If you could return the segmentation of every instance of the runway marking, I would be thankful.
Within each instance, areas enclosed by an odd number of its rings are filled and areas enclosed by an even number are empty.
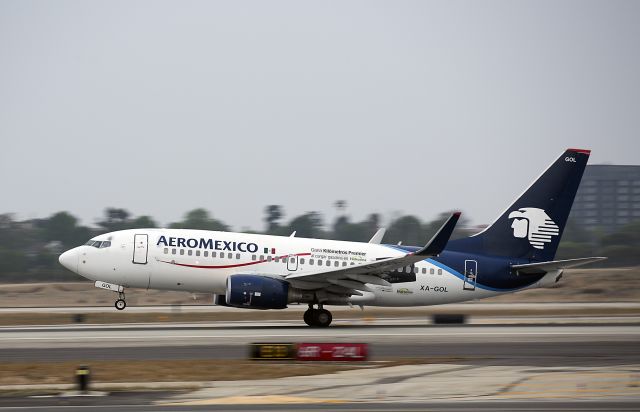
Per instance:
[[[0,336],[0,341],[29,340],[80,340],[103,339],[138,340],[155,339],[186,339],[203,338],[220,340],[221,339],[254,338],[297,338],[320,337],[324,338],[357,337],[399,337],[406,336],[410,337],[421,336],[437,337],[468,336],[476,337],[487,336],[538,336],[542,337],[549,336],[608,336],[600,331],[532,331],[477,332],[469,330],[470,331],[452,331],[447,333],[428,331],[413,331],[405,333],[348,333],[348,330],[343,333],[308,333],[284,334],[245,334],[223,335],[208,334],[186,335],[166,335],[116,336],[105,335],[50,337],[32,337],[26,336],[22,337]],[[615,335],[635,336],[640,334],[640,329],[636,330],[616,330]]]

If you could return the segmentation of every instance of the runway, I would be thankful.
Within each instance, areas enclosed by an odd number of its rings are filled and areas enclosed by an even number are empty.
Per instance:
[[[409,311],[422,312],[429,311],[437,313],[470,313],[491,311],[507,313],[515,311],[547,312],[558,311],[608,311],[621,310],[638,313],[640,309],[640,303],[634,302],[578,302],[556,303],[487,303],[474,301],[463,303],[454,303],[424,307],[366,307],[364,312],[372,310],[376,311],[383,310],[389,313]],[[191,305],[178,304],[174,305],[131,305],[126,307],[126,312],[147,313],[173,313],[178,312],[191,313],[204,312],[208,313],[239,312],[238,308],[205,304]],[[24,307],[0,307],[0,314],[23,313],[113,313],[115,308],[111,305],[105,306],[56,306],[46,307],[42,306]],[[277,312],[303,312],[307,305],[292,305]],[[331,310],[350,310],[344,306],[326,306]],[[358,313],[361,309],[351,309]],[[263,312],[254,309],[254,313]],[[243,308],[242,311],[252,311]]]
[[[96,407],[106,410],[162,410],[189,411],[214,409],[231,411],[316,410],[440,410],[445,411],[468,410],[637,410],[640,397],[638,378],[640,373],[640,327],[636,324],[478,325],[432,325],[409,318],[381,319],[366,323],[340,321],[326,329],[312,329],[294,321],[178,323],[0,327],[0,362],[34,362],[79,361],[90,364],[97,360],[173,360],[246,359],[247,344],[253,342],[369,342],[372,361],[419,358],[428,362],[387,368],[362,368],[322,377],[304,376],[271,380],[217,382],[213,385],[202,383],[199,390],[192,392],[125,392],[102,398],[0,398],[0,410],[10,410],[14,407],[53,409]]]
[[[474,342],[480,343],[499,342],[546,342],[550,340],[562,342],[589,341],[639,341],[640,329],[637,325],[483,325],[468,325],[452,326],[444,325],[412,324],[412,319],[396,319],[385,321],[363,323],[337,323],[328,328],[310,328],[297,321],[231,322],[220,322],[185,324],[159,323],[147,324],[85,325],[0,327],[0,349],[19,347],[70,347],[161,346],[243,344],[258,341],[292,341],[316,339],[336,341],[359,341],[371,343],[429,343]]]
[[[568,365],[594,366],[617,365],[627,363],[640,364],[640,352],[638,342],[598,341],[572,342],[497,342],[490,344],[478,344],[474,342],[463,342],[410,344],[394,343],[390,344],[376,343],[370,345],[370,353],[373,359],[418,358],[436,359],[447,357],[462,358],[471,363],[490,363],[496,365],[528,365],[545,366]],[[150,346],[99,348],[87,347],[63,348],[13,348],[0,350],[0,362],[34,362],[77,361],[86,363],[95,360],[188,360],[211,359],[242,359],[247,357],[247,347],[235,345],[195,345],[191,346]]]
[[[210,406],[178,406],[164,407],[146,404],[149,398],[158,398],[158,393],[147,393],[136,396],[117,396],[112,400],[103,400],[101,404],[95,404],[91,399],[59,400],[55,405],[42,400],[40,402],[32,400],[26,407],[23,403],[15,403],[3,402],[0,406],[0,411],[44,410],[59,411],[66,411],[71,408],[78,412],[89,412],[97,410],[105,412],[120,412],[124,411],[153,412],[159,411],[169,412],[214,411],[221,412],[270,412],[287,411],[310,412],[327,411],[370,412],[413,412],[417,411],[444,412],[470,411],[485,412],[503,411],[508,412],[521,410],[531,412],[568,411],[605,412],[629,412],[638,410],[638,404],[633,401],[616,401],[612,402],[594,401],[575,401],[571,400],[557,401],[504,401],[458,402],[423,402],[407,403],[393,402],[310,404],[222,405]]]
[[[310,328],[293,321],[267,322],[219,322],[188,324],[78,325],[27,327],[0,327],[0,361],[109,360],[186,359],[241,359],[247,357],[247,344],[255,342],[302,342],[306,341],[359,342],[370,343],[372,358],[383,359],[405,357],[464,357],[474,361],[488,359],[505,364],[584,364],[595,365],[627,363],[640,363],[640,327],[636,325],[502,325],[495,326],[467,325],[456,326],[412,324],[410,319],[379,320],[372,325],[352,324],[338,324],[325,329]]]
[[[44,401],[31,401],[27,406],[5,402],[0,405],[0,411],[44,410],[59,411],[66,411],[71,408],[78,412],[91,412],[97,410],[105,412],[120,412],[127,410],[142,412],[153,412],[157,411],[174,412],[208,411],[213,410],[220,412],[269,412],[288,411],[309,412],[328,411],[369,412],[413,412],[417,411],[444,412],[470,411],[485,412],[503,411],[507,412],[523,410],[529,412],[572,411],[594,412],[598,411],[615,412],[629,412],[638,410],[638,404],[634,401],[616,401],[612,402],[594,401],[575,401],[571,400],[557,401],[504,401],[458,402],[421,402],[409,403],[391,402],[312,404],[221,405],[211,406],[180,406],[162,407],[147,404],[148,398],[158,398],[158,393],[147,393],[136,396],[119,396],[112,400],[103,400],[101,404],[97,405],[89,399],[67,400],[61,400],[56,404],[51,404]]]

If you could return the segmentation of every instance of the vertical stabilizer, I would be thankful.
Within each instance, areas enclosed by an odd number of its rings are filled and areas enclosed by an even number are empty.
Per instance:
[[[489,226],[481,232],[469,238],[450,242],[448,249],[541,261],[553,260],[585,168],[590,154],[590,150],[568,149],[553,163]]]

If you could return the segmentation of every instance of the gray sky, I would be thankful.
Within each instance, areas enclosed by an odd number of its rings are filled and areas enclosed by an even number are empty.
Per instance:
[[[333,201],[346,199],[353,219],[374,211],[388,217],[396,210],[430,219],[443,210],[459,208],[475,223],[488,223],[568,146],[593,149],[591,163],[639,164],[640,145],[640,1],[514,1],[496,2],[354,1],[314,2],[288,1],[174,1],[1,1],[0,6],[0,213],[13,212],[20,218],[41,217],[66,209],[92,225],[107,206],[125,207],[135,214],[150,214],[163,223],[179,220],[185,211],[202,206],[236,228],[262,228],[263,209],[266,204],[283,204],[289,216],[316,209],[333,219]]]

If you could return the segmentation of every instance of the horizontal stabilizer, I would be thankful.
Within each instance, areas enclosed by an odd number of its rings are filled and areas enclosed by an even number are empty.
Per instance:
[[[607,259],[606,257],[589,257],[585,258],[581,258],[564,260],[551,261],[536,263],[513,265],[511,266],[512,270],[524,275],[529,274],[534,275],[548,272],[556,270],[572,268]]]

